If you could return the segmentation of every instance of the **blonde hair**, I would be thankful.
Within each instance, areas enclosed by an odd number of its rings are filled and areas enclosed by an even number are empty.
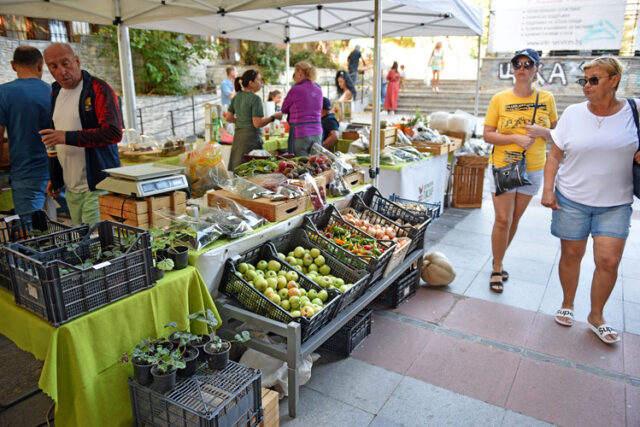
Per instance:
[[[620,61],[614,57],[610,56],[602,56],[592,60],[588,62],[582,67],[584,71],[596,67],[600,67],[607,72],[609,76],[618,75],[621,79],[624,69],[624,67]],[[617,90],[620,82],[619,81],[615,88]]]
[[[302,72],[305,78],[309,79],[310,81],[315,82],[317,76],[316,69],[312,65],[307,62],[302,61],[295,64],[294,68],[297,70],[303,71]]]

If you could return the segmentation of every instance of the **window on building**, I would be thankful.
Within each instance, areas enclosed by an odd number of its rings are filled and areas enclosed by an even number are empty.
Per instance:
[[[67,28],[64,21],[56,20],[49,20],[50,40],[53,42],[61,42],[65,43],[69,41],[68,37]]]
[[[25,18],[21,16],[7,15],[3,16],[5,24],[6,37],[19,40],[26,40],[28,27]]]

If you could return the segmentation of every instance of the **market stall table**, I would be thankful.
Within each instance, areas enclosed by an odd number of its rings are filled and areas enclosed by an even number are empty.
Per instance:
[[[20,348],[31,353],[44,363],[38,386],[56,402],[55,423],[62,426],[108,426],[131,425],[133,421],[126,378],[132,375],[131,363],[123,364],[118,362],[123,352],[129,352],[145,337],[167,336],[168,332],[163,326],[170,321],[175,321],[182,327],[187,326],[187,314],[208,308],[212,309],[220,321],[215,305],[198,271],[191,266],[183,270],[170,272],[152,288],[135,294],[55,328],[41,318],[14,304],[14,296],[0,287],[0,309],[3,319],[0,323],[0,332],[11,340]]]

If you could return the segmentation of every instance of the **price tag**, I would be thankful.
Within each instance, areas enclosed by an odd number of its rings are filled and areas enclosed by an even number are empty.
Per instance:
[[[111,265],[112,264],[108,261],[104,261],[104,262],[91,266],[94,268],[92,269],[98,270]]]
[[[38,291],[36,287],[30,284],[27,284],[27,291],[30,296],[35,299],[38,299]]]
[[[9,222],[20,219],[20,216],[18,215],[11,215],[13,216],[8,216],[2,219],[6,222]]]

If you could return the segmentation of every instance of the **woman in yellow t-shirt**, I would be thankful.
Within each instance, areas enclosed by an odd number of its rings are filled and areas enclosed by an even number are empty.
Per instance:
[[[502,262],[507,248],[515,235],[519,220],[526,209],[531,199],[539,190],[542,184],[546,155],[546,142],[544,138],[534,138],[527,135],[527,128],[531,123],[536,103],[538,97],[535,123],[546,128],[555,128],[558,119],[554,99],[552,93],[535,89],[533,83],[536,79],[540,58],[537,52],[531,48],[518,51],[511,61],[515,80],[513,88],[502,91],[493,96],[486,115],[483,135],[486,142],[495,145],[490,162],[497,167],[505,166],[512,157],[514,152],[521,153],[526,149],[527,171],[532,184],[516,188],[496,196],[492,174],[489,173],[495,216],[491,239],[492,243],[493,265],[490,281],[490,290],[500,293],[503,291],[503,282],[509,279],[508,273],[502,269]]]

